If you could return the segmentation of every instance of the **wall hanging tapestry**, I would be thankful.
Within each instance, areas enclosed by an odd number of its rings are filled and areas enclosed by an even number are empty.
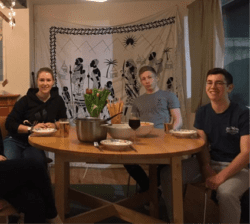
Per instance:
[[[186,89],[185,70],[183,60],[184,51],[183,48],[183,35],[179,19],[177,6],[168,10],[135,22],[128,24],[108,27],[86,26],[58,21],[39,21],[39,16],[36,20],[36,58],[35,67],[36,71],[41,67],[46,66],[50,66],[56,75],[55,85],[58,87],[67,107],[68,118],[83,117],[89,116],[84,99],[85,89],[104,88],[110,90],[109,100],[113,100],[121,98],[124,102],[124,107],[125,113],[129,107],[130,109],[134,99],[145,92],[144,88],[140,84],[138,73],[140,68],[145,65],[149,65],[155,68],[159,77],[159,87],[164,90],[173,91],[178,97],[180,101],[182,114],[185,124],[186,110]],[[109,117],[106,106],[101,113],[101,118]]]

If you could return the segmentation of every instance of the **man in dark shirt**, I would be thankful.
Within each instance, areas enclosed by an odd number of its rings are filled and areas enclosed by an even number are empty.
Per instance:
[[[206,143],[206,147],[201,153],[197,154],[201,170],[202,175],[207,187],[217,191],[217,199],[219,203],[220,215],[220,223],[240,223],[241,211],[240,199],[243,194],[249,187],[249,171],[247,167],[249,160],[250,143],[249,138],[249,109],[236,103],[231,102],[229,98],[229,94],[233,89],[233,79],[231,74],[224,69],[219,68],[215,68],[208,71],[206,82],[206,92],[210,100],[210,103],[202,107],[197,111],[195,119],[194,127],[198,129],[198,134]],[[183,184],[201,181],[200,171],[197,159],[194,157],[182,161],[183,175]],[[171,173],[167,166],[161,172],[161,180],[163,193],[166,203],[167,210],[170,220],[172,220],[171,197]]]
[[[220,223],[240,223],[241,212],[240,199],[243,194],[249,187],[249,171],[247,167],[249,163],[250,142],[249,139],[249,109],[236,103],[231,102],[228,95],[233,89],[233,79],[231,74],[224,69],[215,68],[208,71],[206,83],[206,91],[211,103],[202,107],[197,111],[194,125],[198,130],[198,134],[211,146],[203,150],[200,156],[202,166],[202,174],[206,181],[206,186],[209,188],[217,191],[217,198],[219,203],[220,213]]]

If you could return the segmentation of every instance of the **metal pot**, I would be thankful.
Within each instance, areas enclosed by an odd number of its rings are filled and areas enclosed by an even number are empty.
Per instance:
[[[107,138],[107,128],[103,126],[100,126],[107,123],[107,121],[102,119],[92,117],[88,117],[86,118],[78,118],[75,120],[76,126],[77,136],[79,141],[86,142],[90,142],[99,141],[103,140]]]

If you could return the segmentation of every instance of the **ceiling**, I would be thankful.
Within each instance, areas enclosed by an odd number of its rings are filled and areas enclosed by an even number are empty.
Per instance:
[[[82,3],[86,1],[91,1],[89,0],[32,0],[33,4],[41,5],[48,4],[73,4]],[[15,0],[16,2],[15,9],[20,9],[27,8],[27,1],[29,0]],[[174,1],[172,0],[106,0],[109,2],[127,2],[144,1]],[[10,7],[11,3],[11,0],[0,0],[1,1],[3,2],[6,7]],[[176,1],[183,1],[181,0],[173,0]],[[233,1],[233,0],[229,0],[231,1]]]
[[[27,8],[27,0],[16,0],[16,5],[13,7],[16,9]],[[11,5],[11,0],[1,0],[4,4],[5,6],[9,8]]]

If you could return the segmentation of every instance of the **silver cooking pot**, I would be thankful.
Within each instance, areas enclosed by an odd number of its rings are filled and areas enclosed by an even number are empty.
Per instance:
[[[86,118],[79,118],[75,119],[77,134],[78,140],[84,142],[92,142],[99,141],[103,140],[107,138],[107,128],[104,126],[100,126],[107,123],[107,120],[92,117],[88,117]]]

